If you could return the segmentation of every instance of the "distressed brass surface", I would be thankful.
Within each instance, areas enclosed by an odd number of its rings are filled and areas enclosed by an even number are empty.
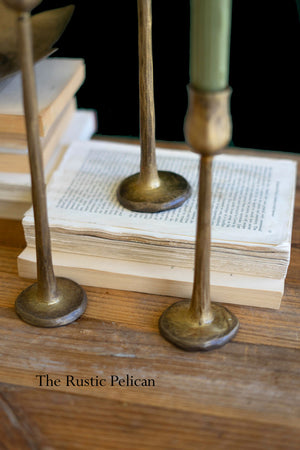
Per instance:
[[[33,52],[30,14],[28,10],[30,4],[38,5],[39,1],[25,0],[5,0],[6,4],[17,9],[16,15],[20,61],[22,73],[23,97],[31,178],[31,188],[35,227],[37,266],[37,283],[21,293],[16,302],[16,311],[22,319],[36,325],[43,326],[59,326],[73,321],[83,312],[86,306],[86,298],[81,287],[74,287],[74,282],[56,282],[53,269],[46,197],[46,192],[42,156],[39,137],[37,100],[33,62]]]
[[[141,212],[157,212],[178,207],[190,196],[191,192],[190,186],[182,176],[171,172],[161,171],[158,172],[159,180],[159,185],[153,188],[149,188],[141,182],[140,174],[133,175],[125,179],[121,184],[118,189],[117,195],[120,203],[128,209]]]
[[[33,52],[33,58],[35,62],[42,58],[47,56],[56,51],[52,47],[62,34],[72,15],[74,10],[74,6],[70,5],[65,7],[51,10],[36,14],[32,18]],[[18,49],[16,29],[17,12],[7,7],[3,2],[6,0],[0,0],[0,79],[6,78],[20,70],[20,59],[18,55]],[[35,5],[40,2],[35,2]],[[12,4],[15,2],[9,2]]]
[[[160,318],[159,325],[161,331],[164,337],[172,343],[181,348],[188,351],[207,350],[211,350],[222,346],[228,342],[236,333],[239,325],[237,318],[221,305],[216,304],[212,304],[211,309],[213,317],[213,321],[200,325],[193,317],[191,313],[190,304],[190,300],[186,300],[175,303],[165,310]]]
[[[82,315],[86,308],[87,302],[86,292],[76,283],[71,280],[64,278],[56,278],[56,295],[49,301],[45,301],[39,294],[38,283],[33,284],[23,291],[18,297],[15,305],[17,314],[26,322],[32,325],[40,327],[56,327],[65,325],[72,322]]]
[[[223,150],[230,141],[232,133],[232,126],[231,117],[229,109],[229,103],[232,91],[230,87],[222,91],[210,92],[199,91],[190,86],[188,90],[189,98],[188,109],[184,125],[185,138],[192,151],[204,155],[214,155]]]
[[[237,332],[239,325],[237,318],[226,309],[219,305],[211,304],[210,289],[210,256],[211,234],[211,195],[213,155],[219,152],[229,142],[231,135],[231,129],[229,111],[230,90],[212,93],[196,92],[190,86],[189,91],[189,104],[185,127],[185,133],[186,141],[195,145],[191,150],[201,154],[201,161],[199,175],[198,210],[195,249],[195,262],[192,298],[190,302],[186,301],[174,304],[165,311],[161,317],[159,324],[161,334],[169,341],[186,350],[207,350],[219,347],[227,343]],[[209,132],[204,131],[207,127]]]
[[[122,182],[118,190],[118,200],[125,207],[131,210],[143,212],[157,212],[178,207],[191,196],[191,189],[187,181],[180,176],[171,172],[158,172],[157,168],[155,146],[155,118],[153,84],[152,32],[152,23],[151,0],[138,0],[138,30],[139,52],[139,89],[140,123],[141,156],[140,163],[140,173],[130,176]]]

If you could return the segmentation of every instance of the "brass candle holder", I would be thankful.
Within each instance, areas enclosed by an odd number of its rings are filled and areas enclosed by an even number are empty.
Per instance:
[[[41,0],[4,0],[5,4],[17,12],[17,25],[20,59],[22,74],[24,106],[31,175],[33,208],[34,212],[36,244],[37,268],[37,282],[26,289],[18,296],[15,306],[17,314],[25,321],[33,325],[44,327],[54,327],[67,324],[75,320],[84,312],[87,302],[86,294],[80,286],[71,280],[63,278],[55,278],[53,269],[46,199],[46,193],[39,137],[38,122],[38,112],[33,63],[33,53],[30,11],[39,4]]]
[[[165,338],[177,346],[190,351],[214,349],[224,345],[235,335],[239,327],[238,319],[226,308],[219,304],[211,303],[210,292],[210,255],[211,233],[211,198],[212,166],[213,156],[219,152],[229,143],[231,136],[231,120],[229,109],[230,89],[216,92],[202,92],[189,87],[189,105],[185,125],[185,133],[186,141],[191,147],[193,151],[201,155],[201,165],[199,175],[198,216],[197,220],[194,279],[192,299],[178,302],[172,305],[164,311],[159,321],[160,332]]]
[[[138,27],[139,57],[139,93],[140,115],[140,133],[141,149],[140,172],[126,178],[120,185],[117,192],[117,196],[120,203],[126,208],[130,210],[142,212],[157,212],[175,208],[184,203],[191,195],[191,188],[187,181],[181,176],[175,173],[157,170],[155,146],[155,119],[153,85],[152,32],[151,34],[152,24],[151,0],[138,0]]]

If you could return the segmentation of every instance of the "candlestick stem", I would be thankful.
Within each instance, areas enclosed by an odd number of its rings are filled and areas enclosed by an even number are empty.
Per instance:
[[[5,0],[6,4],[17,12],[17,29],[22,76],[23,92],[23,98],[27,136],[32,188],[32,197],[35,225],[37,269],[37,282],[21,292],[16,301],[16,311],[23,320],[33,325],[44,327],[51,327],[65,325],[75,320],[84,312],[87,302],[86,294],[82,288],[71,280],[63,278],[55,278],[52,261],[50,236],[47,211],[46,192],[44,177],[42,156],[39,137],[38,108],[33,61],[33,52],[30,10],[38,4],[41,0]]]
[[[138,10],[139,73],[139,95],[140,117],[140,137],[141,145],[140,172],[130,176],[121,182],[117,194],[120,203],[128,209],[143,212],[158,212],[178,207],[191,196],[191,190],[189,184],[182,176],[171,172],[157,170],[155,143],[155,119],[153,75],[152,38],[152,23],[151,0],[137,0]]]
[[[31,30],[30,15],[28,12],[20,13],[18,20],[18,39],[20,50],[21,66],[23,75],[22,79],[23,87],[24,108],[29,152],[29,156],[31,172],[31,190],[36,233],[37,265],[38,292],[43,301],[47,301],[56,296],[56,282],[53,269],[47,211],[45,186],[42,156],[40,148],[37,100],[35,85],[35,79],[33,67],[33,57],[31,37]]]
[[[211,211],[211,190],[212,168],[212,157],[206,155],[201,158],[201,164],[199,174],[199,186],[198,203],[202,206],[198,208],[197,226],[195,247],[195,259],[194,278],[192,298],[190,307],[190,311],[192,319],[200,323],[210,323],[213,317],[210,298],[210,272],[209,268],[210,254],[211,229],[210,225]]]
[[[222,149],[229,142],[231,134],[231,122],[228,107],[230,89],[213,93],[207,93],[195,90],[190,86],[189,93],[189,104],[185,127],[186,140],[191,146],[192,150],[201,155],[201,163],[199,174],[198,209],[195,248],[194,282],[191,301],[187,300],[175,303],[165,310],[160,318],[159,325],[161,333],[165,338],[174,344],[186,350],[208,350],[219,347],[227,343],[237,332],[239,325],[237,318],[224,307],[218,304],[211,303],[210,290],[210,257],[211,235],[211,200],[213,156]]]
[[[152,25],[151,0],[138,0],[138,21],[139,25],[138,30],[139,66],[139,91],[140,113],[140,133],[141,149],[140,172],[140,183],[151,188],[159,187],[160,181],[158,175],[156,160],[155,141],[155,116],[154,97],[153,74],[152,39]]]

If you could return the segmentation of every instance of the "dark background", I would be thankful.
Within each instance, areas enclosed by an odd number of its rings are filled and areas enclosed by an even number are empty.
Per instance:
[[[300,152],[299,133],[300,67],[299,63],[300,41],[300,25],[296,0],[233,0],[230,71],[230,84],[233,90],[231,109],[233,124],[233,145],[244,147]],[[44,0],[35,12],[74,3],[76,7],[71,21],[57,45],[59,49],[55,56],[82,57],[86,61],[86,82],[77,95],[79,107],[97,109],[99,126],[98,132],[104,135],[139,136],[138,72],[137,21],[137,8],[135,0],[121,0],[97,2],[90,0],[65,1],[61,0]],[[183,141],[183,123],[187,108],[187,96],[186,87],[189,81],[189,1],[153,0],[153,49],[156,125],[156,138],[160,140]]]

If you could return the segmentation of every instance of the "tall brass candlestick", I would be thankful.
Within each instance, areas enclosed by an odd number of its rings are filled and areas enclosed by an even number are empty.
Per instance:
[[[139,91],[140,113],[140,127],[141,149],[140,172],[129,177],[124,180],[119,187],[117,195],[121,204],[128,209],[143,212],[156,212],[175,208],[181,205],[191,194],[191,189],[187,181],[181,176],[175,173],[157,170],[155,147],[155,120],[153,86],[152,38],[151,33],[152,25],[151,0],[138,0],[139,58]]]
[[[38,121],[38,113],[33,62],[32,40],[30,11],[39,4],[41,0],[4,0],[6,4],[17,12],[17,21],[19,48],[21,61],[24,106],[32,184],[32,199],[34,212],[37,262],[37,282],[26,289],[19,295],[16,301],[16,311],[23,320],[33,325],[44,327],[53,327],[67,324],[78,318],[85,310],[87,301],[86,294],[80,286],[71,280],[63,278],[55,278],[53,269],[48,221],[45,183],[44,178],[42,156],[40,147]]]
[[[196,238],[194,280],[192,297],[191,301],[187,300],[178,302],[170,306],[160,317],[159,325],[161,333],[165,338],[174,344],[186,350],[192,351],[199,350],[208,350],[219,347],[227,343],[236,333],[239,327],[239,323],[236,317],[224,307],[218,304],[212,304],[210,296],[210,255],[211,233],[211,198],[212,166],[213,156],[226,146],[229,142],[231,137],[231,120],[229,110],[230,89],[214,92],[203,92],[189,87],[189,105],[185,125],[185,134],[186,140],[194,152],[201,154],[201,163],[199,183],[198,212]]]

